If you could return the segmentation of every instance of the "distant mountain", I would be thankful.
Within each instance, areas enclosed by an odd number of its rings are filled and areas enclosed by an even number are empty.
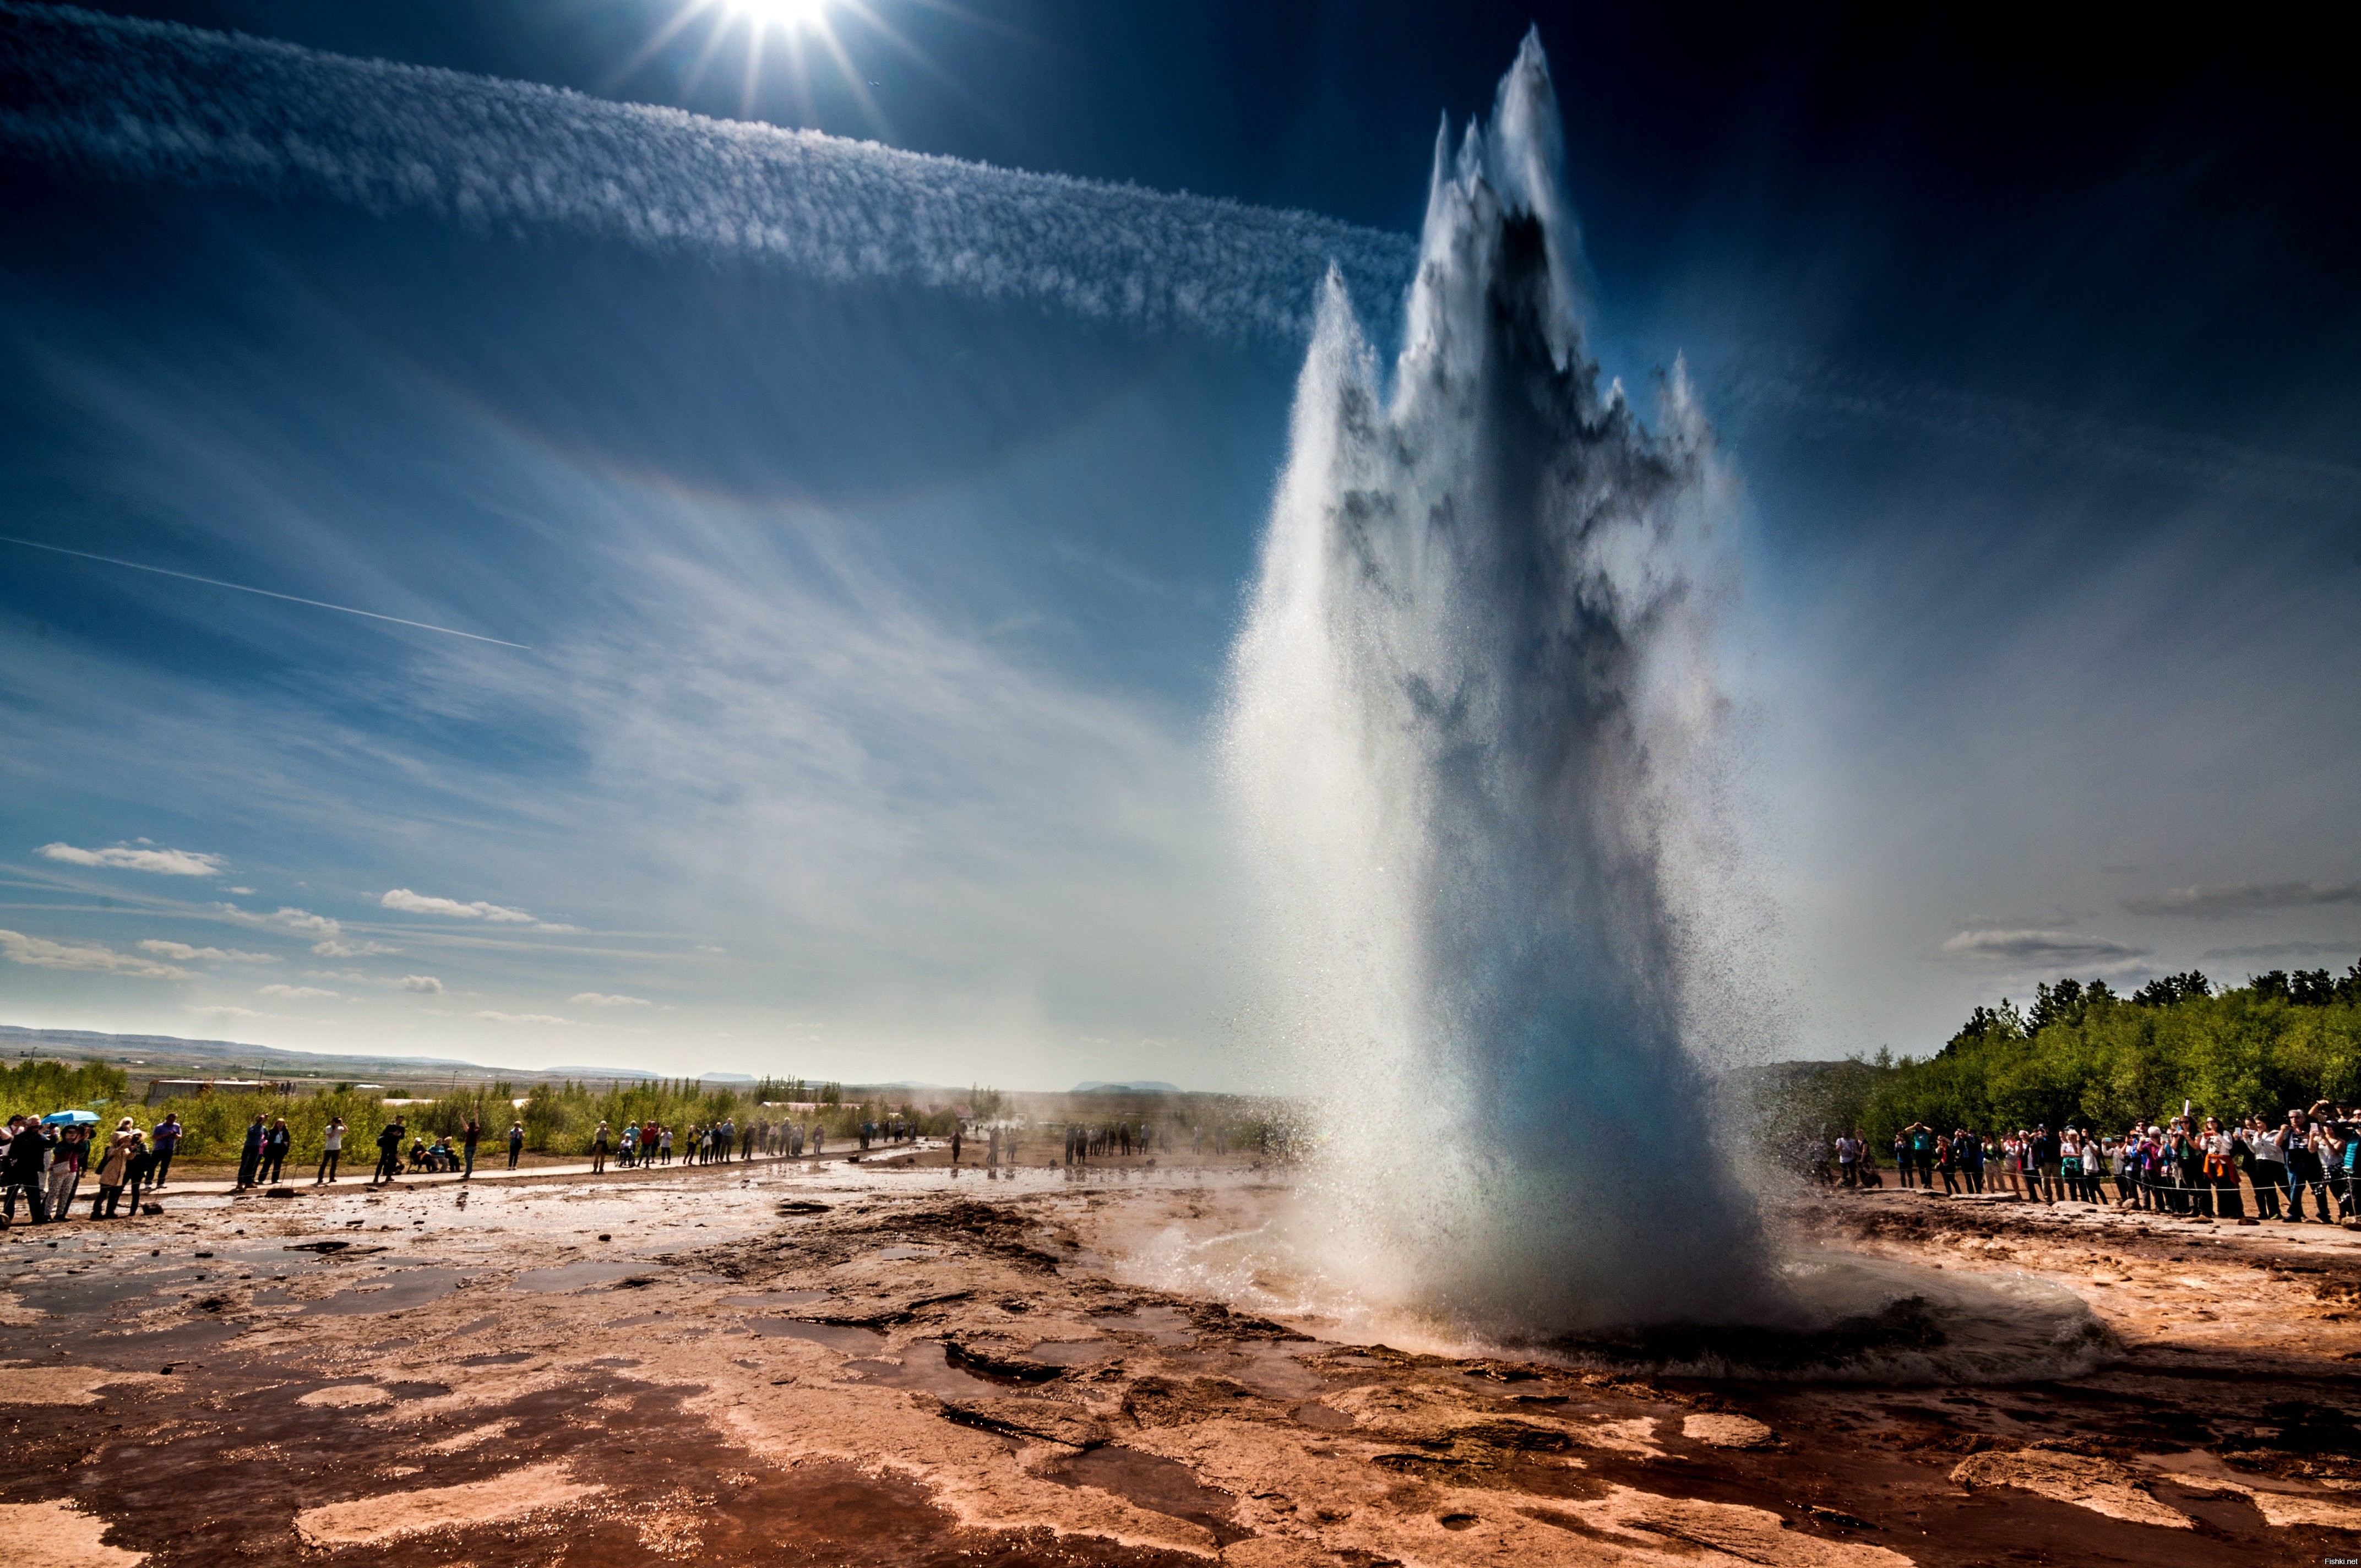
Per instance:
[[[1076,1085],[1070,1093],[1167,1093],[1177,1094],[1184,1092],[1175,1085],[1159,1080],[1137,1080],[1126,1082],[1104,1082],[1097,1080],[1088,1080]]]
[[[400,1067],[489,1073],[500,1070],[453,1058],[341,1054],[304,1051],[229,1041],[0,1025],[0,1056],[43,1055],[77,1058],[102,1057],[117,1063],[144,1059],[148,1066],[210,1062],[269,1063],[298,1070],[324,1072],[345,1064],[373,1064],[375,1068]]]

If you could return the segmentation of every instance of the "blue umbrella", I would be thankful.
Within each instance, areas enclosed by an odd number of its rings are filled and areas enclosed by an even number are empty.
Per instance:
[[[41,1118],[43,1124],[64,1125],[94,1125],[99,1120],[98,1116],[90,1112],[80,1110],[68,1110],[51,1113]]]

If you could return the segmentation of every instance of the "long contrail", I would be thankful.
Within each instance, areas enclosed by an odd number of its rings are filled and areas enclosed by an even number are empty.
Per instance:
[[[132,569],[313,607],[530,652],[530,646],[455,629],[213,578],[193,574],[0,534],[0,543],[6,543]]]
[[[656,248],[754,257],[819,280],[908,282],[989,300],[1026,302],[1145,329],[1198,331],[1237,339],[1308,340],[1321,280],[1333,261],[1365,315],[1390,317],[1417,261],[1411,238],[1301,213],[983,165],[820,135],[601,100],[546,86],[328,54],[284,43],[165,23],[0,0],[0,154],[90,175],[335,199],[379,214],[427,211],[483,230],[567,229]]]

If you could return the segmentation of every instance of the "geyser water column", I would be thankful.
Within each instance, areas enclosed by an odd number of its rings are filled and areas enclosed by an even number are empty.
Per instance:
[[[1366,1300],[1434,1313],[1477,1332],[1522,1339],[1608,1325],[1744,1316],[1767,1272],[1751,1207],[1718,1148],[1703,1075],[1683,1043],[1701,1007],[1693,905],[1710,851],[1710,741],[1718,708],[1697,559],[1715,521],[1708,434],[1676,372],[1652,432],[1587,356],[1573,284],[1577,255],[1554,98],[1538,38],[1529,38],[1499,89],[1492,122],[1438,149],[1403,347],[1386,389],[1339,280],[1330,279],[1293,412],[1292,444],[1235,663],[1225,738],[1228,768],[1268,896],[1279,1035],[1295,1053],[1322,1117],[1305,1212],[1325,1273]]]

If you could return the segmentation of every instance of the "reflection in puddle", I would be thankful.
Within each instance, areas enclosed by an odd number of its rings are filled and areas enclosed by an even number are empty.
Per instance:
[[[1045,1477],[1063,1485],[1093,1487],[1119,1496],[1142,1508],[1198,1523],[1213,1531],[1220,1547],[1249,1538],[1255,1533],[1237,1525],[1231,1514],[1234,1500],[1229,1494],[1201,1485],[1191,1469],[1177,1461],[1114,1443],[1077,1454],[1043,1472]]]
[[[1029,1346],[1020,1354],[1018,1359],[1051,1365],[1068,1367],[1092,1365],[1111,1359],[1121,1353],[1119,1347],[1104,1340],[1083,1340],[1080,1341],[1043,1341]]]
[[[521,1273],[511,1284],[514,1288],[534,1293],[557,1293],[619,1279],[643,1270],[643,1266],[628,1261],[586,1260],[555,1267],[531,1270]]]
[[[875,1351],[883,1346],[887,1336],[881,1331],[854,1325],[816,1323],[783,1317],[756,1317],[748,1319],[746,1325],[755,1332],[769,1337],[791,1337],[807,1341],[844,1353],[858,1354]]]
[[[829,1299],[826,1290],[775,1290],[721,1297],[719,1303],[724,1306],[751,1309],[779,1309],[806,1306]]]
[[[340,1291],[321,1300],[303,1304],[298,1310],[300,1315],[357,1315],[397,1310],[427,1304],[448,1293],[465,1277],[464,1271],[454,1267],[427,1266],[408,1269],[381,1286],[374,1283]]]
[[[1195,1342],[1198,1332],[1186,1313],[1170,1306],[1143,1306],[1128,1313],[1095,1315],[1088,1320],[1095,1326],[1110,1330],[1146,1334],[1159,1345],[1184,1345]]]
[[[971,1373],[950,1363],[940,1341],[917,1341],[907,1346],[898,1362],[871,1359],[848,1361],[842,1370],[866,1383],[915,1389],[948,1398],[1012,1397],[1012,1388],[1005,1383]]]
[[[1318,1374],[1306,1366],[1279,1343],[1264,1341],[1236,1342],[1213,1350],[1180,1354],[1174,1358],[1190,1366],[1231,1379],[1263,1394],[1279,1398],[1301,1399],[1319,1395],[1330,1386]],[[1305,1351],[1317,1348],[1303,1344]]]

